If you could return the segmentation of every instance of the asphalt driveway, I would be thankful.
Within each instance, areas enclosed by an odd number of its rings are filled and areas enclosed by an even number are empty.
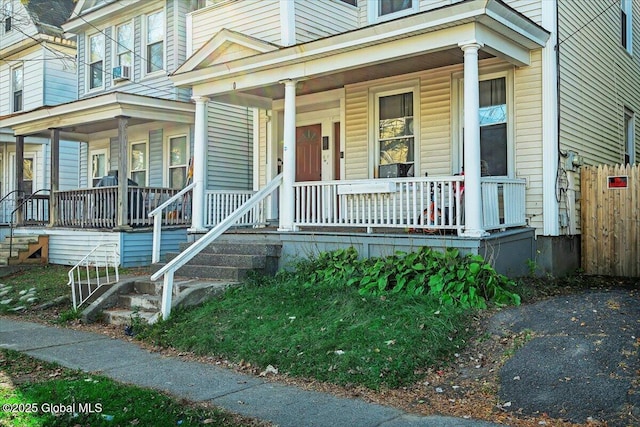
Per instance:
[[[529,331],[531,337],[502,368],[500,375],[500,397],[505,409],[531,415],[545,413],[552,417],[583,423],[589,420],[606,420],[609,427],[626,426],[640,426],[640,289],[592,291],[573,295],[556,297],[530,305],[506,309],[493,317],[490,324],[491,332],[502,335],[510,331],[516,333]]]

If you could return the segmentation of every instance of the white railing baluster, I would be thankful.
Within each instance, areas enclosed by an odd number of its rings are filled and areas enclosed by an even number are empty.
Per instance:
[[[99,288],[105,285],[116,283],[119,279],[119,264],[117,252],[118,245],[115,243],[98,244],[68,272],[68,284],[72,289],[73,308],[76,309],[89,299]],[[111,281],[110,269],[113,269],[115,274],[115,281]],[[102,262],[98,256],[99,251],[104,251],[104,258]],[[85,275],[84,281],[81,273],[84,269]],[[92,279],[92,272],[96,275]]]

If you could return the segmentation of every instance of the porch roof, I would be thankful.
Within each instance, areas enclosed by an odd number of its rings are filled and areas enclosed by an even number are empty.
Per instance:
[[[458,45],[462,42],[474,41],[481,44],[480,59],[497,56],[519,66],[530,64],[530,50],[542,48],[549,37],[549,32],[499,0],[466,1],[309,42],[263,52],[247,50],[247,57],[230,57],[216,53],[222,45],[220,33],[214,37],[172,74],[171,78],[177,86],[192,86],[194,96],[205,96],[229,102],[269,107],[272,100],[284,98],[284,88],[279,82],[286,78],[305,82],[298,86],[298,95],[332,90],[348,84],[444,66],[463,62],[463,54]]]
[[[0,117],[0,128],[12,128],[14,135],[35,135],[48,136],[51,129],[59,129],[61,137],[70,140],[87,141],[88,135],[107,130],[113,130],[118,128],[117,117],[129,117],[128,126],[158,121],[185,124],[194,124],[195,105],[191,103],[156,98],[119,92],[112,92],[55,106],[45,106],[29,111]]]

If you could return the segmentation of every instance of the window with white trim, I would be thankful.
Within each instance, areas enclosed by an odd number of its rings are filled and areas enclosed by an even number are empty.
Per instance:
[[[91,177],[90,175],[91,183],[91,187],[95,187],[102,177],[107,176],[107,149],[101,149],[99,150],[92,150],[91,155]]]
[[[88,84],[89,90],[100,88],[103,86],[105,49],[104,40],[104,35],[101,33],[97,33],[89,37],[88,42],[89,46],[88,51],[89,74],[88,78],[89,80]]]
[[[500,77],[479,82],[479,110],[480,138],[481,170],[484,175],[508,176],[508,138],[507,129],[508,123],[506,77]]]
[[[418,11],[419,0],[369,0],[367,4],[369,21],[373,23],[385,20],[389,20],[414,13]]]
[[[127,66],[131,67],[133,64],[133,49],[134,45],[133,38],[133,26],[131,22],[116,26],[116,46],[115,50],[116,54],[115,63],[116,66]]]
[[[170,188],[179,189],[184,188],[187,180],[188,160],[188,155],[187,136],[177,136],[175,137],[170,137],[168,142],[169,148],[168,171],[168,185]]]
[[[24,72],[22,66],[17,66],[12,69],[12,111],[14,112],[23,111],[23,98]]]
[[[624,158],[624,164],[635,164],[635,145],[634,116],[635,116],[633,111],[625,107],[624,110],[624,145],[625,149]]]
[[[374,98],[375,118],[375,137],[377,157],[375,161],[378,168],[378,177],[410,176],[413,171],[416,157],[416,138],[415,131],[417,127],[415,121],[417,96],[415,90],[405,88],[396,90],[377,93]]]
[[[620,0],[620,11],[621,33],[621,45],[626,49],[628,53],[632,54],[633,40],[633,29],[632,6],[633,8],[632,0]]]
[[[147,146],[146,142],[131,143],[131,157],[130,178],[140,186],[146,186],[148,165]]]
[[[147,15],[146,20],[146,29],[145,44],[146,48],[145,52],[146,66],[146,73],[151,73],[165,69],[164,68],[164,12],[163,10]]]
[[[24,194],[27,195],[32,194],[34,190],[34,170],[35,162],[33,157],[25,157],[23,160],[23,186]]]

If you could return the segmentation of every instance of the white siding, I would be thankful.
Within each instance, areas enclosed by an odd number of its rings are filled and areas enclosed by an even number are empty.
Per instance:
[[[149,130],[148,142],[149,140],[149,186],[155,186],[159,187],[163,186],[163,172],[165,169],[163,162],[163,154],[164,146],[163,129]]]
[[[297,43],[301,43],[317,39],[334,34],[342,33],[357,28],[358,10],[357,8],[338,0],[296,0],[295,4],[296,34],[296,39]]]
[[[9,32],[5,34],[4,27],[4,21],[2,24],[0,42],[0,49],[3,49],[37,34],[37,29],[33,23],[28,13],[22,4],[22,2],[18,0],[13,0],[13,18],[12,23],[13,29]]]
[[[193,37],[192,48],[194,52],[222,29],[226,28],[270,42],[280,44],[281,39],[280,26],[279,0],[245,0],[236,2],[226,2],[205,8],[192,13],[193,26]]]
[[[60,141],[59,162],[60,167],[59,172],[59,191],[79,189],[82,168],[79,167],[80,161],[80,148],[79,143],[68,141]]]
[[[211,102],[209,106],[209,121],[208,136],[207,185],[208,189],[253,189],[253,126],[252,122],[253,112],[250,108],[234,106]]]
[[[23,53],[18,57],[16,56],[0,61],[0,93],[2,97],[2,102],[0,102],[0,115],[4,115],[12,113],[12,100],[13,96],[12,87],[12,69],[16,66],[22,66],[23,70],[23,111],[36,108],[43,105],[43,62],[43,50],[38,47],[34,47]]]

